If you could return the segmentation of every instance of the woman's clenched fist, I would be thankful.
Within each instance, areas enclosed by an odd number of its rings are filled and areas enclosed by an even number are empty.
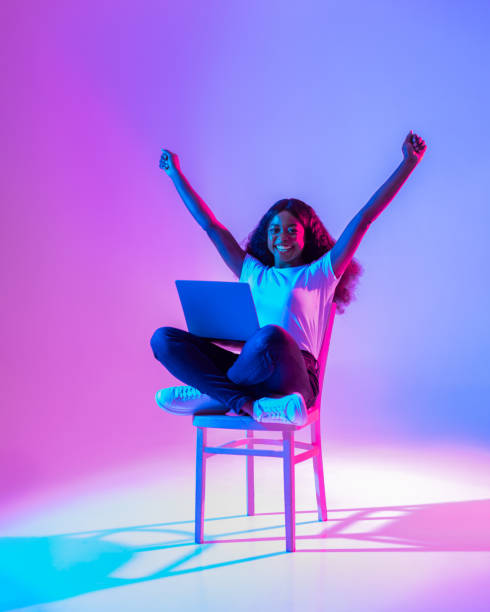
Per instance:
[[[404,157],[404,159],[412,162],[418,164],[421,160],[427,148],[425,141],[418,135],[412,132],[412,129],[405,139],[402,146],[402,150]]]
[[[181,170],[179,161],[178,156],[174,153],[166,149],[162,149],[162,153],[160,158],[159,167],[165,170],[168,176],[173,176]]]

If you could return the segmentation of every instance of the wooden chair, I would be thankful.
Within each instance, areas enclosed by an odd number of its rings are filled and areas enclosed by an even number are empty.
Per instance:
[[[328,352],[335,313],[336,304],[332,303],[328,315],[326,328],[318,361],[319,369],[319,393],[315,403],[310,410],[307,422],[302,426],[281,424],[259,423],[249,416],[207,415],[194,415],[193,423],[197,428],[196,463],[195,532],[195,543],[202,543],[204,535],[204,514],[206,471],[206,461],[215,455],[246,455],[247,516],[255,515],[254,492],[254,456],[282,458],[283,462],[286,543],[286,552],[295,552],[295,465],[309,459],[313,459],[318,515],[318,521],[327,521],[327,515],[322,454],[320,421],[323,384]],[[207,446],[207,429],[246,430],[246,438],[236,439],[217,447]],[[311,444],[294,440],[294,433],[305,427],[310,427]],[[254,431],[282,431],[282,439],[254,438]],[[254,448],[257,444],[277,445],[281,447],[279,451]],[[295,448],[303,450],[295,455]]]

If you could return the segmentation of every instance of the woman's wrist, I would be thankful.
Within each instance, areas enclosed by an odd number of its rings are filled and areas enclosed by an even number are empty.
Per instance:
[[[412,158],[408,157],[404,157],[402,163],[405,166],[412,169],[416,167],[418,165],[419,161],[419,160]]]
[[[184,176],[180,168],[176,168],[169,176],[170,176],[171,180],[175,182],[176,179],[180,179],[185,177]]]

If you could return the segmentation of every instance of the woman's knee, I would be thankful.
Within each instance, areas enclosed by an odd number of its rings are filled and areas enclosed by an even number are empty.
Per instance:
[[[160,354],[172,343],[170,342],[178,336],[179,329],[172,327],[161,327],[156,330],[153,334],[150,340],[150,344],[153,352],[156,358],[157,352]]]
[[[289,342],[289,337],[288,333],[285,329],[278,325],[270,324],[263,327],[259,330],[258,336],[258,340],[267,344],[267,345],[274,344],[278,344],[280,345]]]

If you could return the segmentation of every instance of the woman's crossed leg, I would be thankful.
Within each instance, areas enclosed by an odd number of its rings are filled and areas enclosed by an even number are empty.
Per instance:
[[[172,327],[157,328],[151,339],[151,345],[154,356],[172,374],[184,383],[191,386],[224,404],[223,412],[233,411],[238,414],[249,414],[253,416],[253,404],[255,400],[264,397],[280,397],[295,392],[301,393],[307,406],[311,406],[315,399],[302,353],[293,337],[284,329],[276,325],[266,325],[258,330],[244,345],[241,353],[237,355],[189,332]]]

